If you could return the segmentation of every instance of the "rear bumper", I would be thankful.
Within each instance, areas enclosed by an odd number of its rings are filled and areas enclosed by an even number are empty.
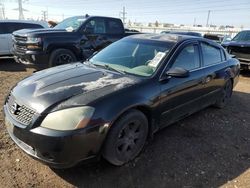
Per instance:
[[[39,127],[32,129],[24,128],[20,128],[15,120],[11,116],[5,105],[4,105],[5,124],[9,134],[11,138],[22,150],[35,159],[45,164],[55,168],[68,168],[74,166],[79,163],[86,160],[90,159],[94,159],[98,154],[105,136],[106,135],[99,132],[102,127],[102,125],[89,128],[77,131],[60,131],[50,130],[45,128]]]

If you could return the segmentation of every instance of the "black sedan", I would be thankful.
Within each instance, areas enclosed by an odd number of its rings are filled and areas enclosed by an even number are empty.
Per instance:
[[[152,136],[156,131],[201,109],[211,105],[221,108],[225,106],[232,94],[232,90],[239,78],[239,64],[238,60],[231,58],[221,46],[211,41],[201,38],[181,35],[165,34],[160,35],[152,34],[142,34],[128,37],[112,44],[83,63],[78,63],[59,66],[35,73],[17,84],[6,99],[4,110],[6,126],[10,136],[20,148],[33,157],[53,167],[64,168],[72,166],[84,160],[101,156],[114,165],[121,165],[135,158],[141,151],[148,137]]]

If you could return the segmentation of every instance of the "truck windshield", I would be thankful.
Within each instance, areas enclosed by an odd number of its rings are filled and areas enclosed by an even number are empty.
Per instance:
[[[78,29],[86,19],[84,16],[78,16],[74,17],[71,17],[64,20],[53,28],[57,29],[64,29],[68,31],[74,31]]]
[[[243,31],[239,33],[233,38],[233,41],[250,41],[250,31]]]
[[[146,40],[130,39],[130,40],[126,39],[114,43],[104,49],[98,53],[89,60],[93,65],[105,67],[111,69],[115,69],[120,72],[128,73],[140,76],[144,76],[146,77],[150,76],[155,72],[157,68],[161,63],[175,43],[173,42],[165,42]]]

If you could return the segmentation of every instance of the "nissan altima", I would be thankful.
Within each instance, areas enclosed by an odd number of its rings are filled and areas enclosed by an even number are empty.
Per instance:
[[[65,168],[73,166],[82,161],[102,157],[112,164],[119,166],[132,160],[141,152],[147,139],[157,131],[204,108],[212,105],[221,108],[227,104],[232,94],[233,88],[238,83],[239,73],[239,61],[230,57],[226,51],[219,45],[211,41],[198,37],[170,34],[141,34],[125,38],[112,44],[96,54],[85,62],[64,65],[37,72],[21,81],[13,88],[7,97],[4,105],[5,123],[9,134],[12,139],[21,149],[34,158],[46,164],[56,168]]]

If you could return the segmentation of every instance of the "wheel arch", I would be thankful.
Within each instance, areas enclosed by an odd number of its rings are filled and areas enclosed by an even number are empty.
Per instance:
[[[81,53],[80,52],[76,47],[72,46],[65,46],[58,45],[54,46],[49,46],[47,50],[48,55],[49,53],[49,59],[54,51],[63,49],[64,50],[68,50],[72,52],[75,56],[77,60],[80,60],[81,56],[80,55]]]
[[[152,115],[150,107],[146,106],[148,105],[139,104],[139,105],[132,106],[128,108],[125,109],[116,115],[115,117],[110,123],[109,129],[107,130],[106,135],[101,146],[100,150],[100,154],[102,153],[104,146],[110,131],[111,130],[113,125],[119,120],[119,118],[123,116],[123,115],[131,110],[137,110],[143,113],[147,119],[148,121],[148,127],[149,131],[148,132],[147,139],[148,139],[153,136],[153,135],[155,131],[155,123],[153,119],[153,115]]]

